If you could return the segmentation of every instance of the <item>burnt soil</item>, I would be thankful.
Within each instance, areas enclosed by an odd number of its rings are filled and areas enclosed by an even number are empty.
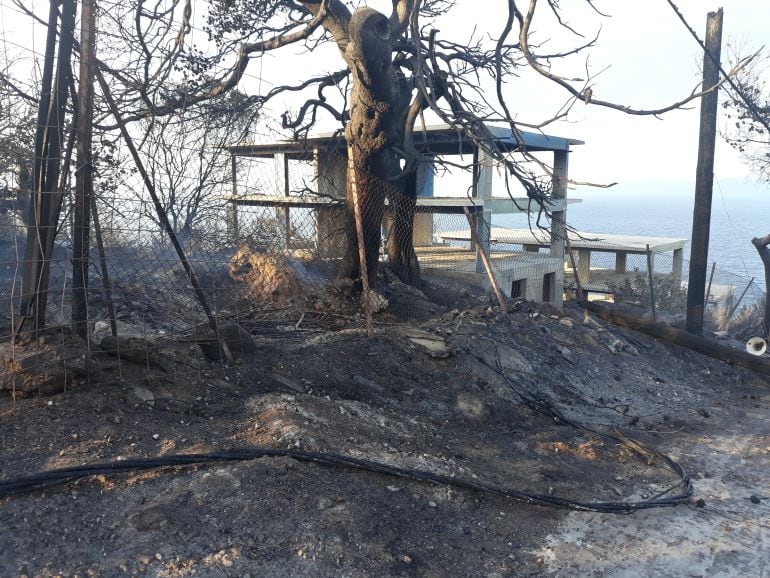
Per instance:
[[[337,453],[533,493],[588,502],[645,500],[678,482],[668,469],[622,444],[560,421],[538,408],[555,408],[571,421],[600,431],[619,432],[676,457],[696,480],[694,500],[673,510],[697,513],[698,479],[717,475],[682,446],[736,427],[751,428],[752,415],[768,412],[767,378],[590,318],[576,307],[560,309],[520,302],[504,315],[486,297],[434,287],[421,294],[390,287],[384,291],[392,308],[378,317],[374,338],[368,338],[358,318],[331,324],[318,315],[296,311],[277,324],[243,323],[254,336],[258,351],[237,363],[209,362],[195,345],[161,340],[144,364],[92,352],[99,377],[71,381],[61,394],[16,396],[0,392],[0,471],[4,481],[47,469],[127,459],[260,446]],[[279,458],[88,477],[72,483],[0,499],[0,576],[507,576],[583,574],[543,553],[569,512],[470,490]],[[444,342],[446,357],[433,357],[405,334],[406,326],[418,327]],[[754,434],[770,445],[766,421]],[[766,469],[768,453],[758,456]]]

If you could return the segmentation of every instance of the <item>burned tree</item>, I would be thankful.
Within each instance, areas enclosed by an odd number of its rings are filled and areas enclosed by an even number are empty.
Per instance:
[[[762,60],[757,60],[750,66],[744,68],[727,89],[727,97],[722,104],[729,122],[721,134],[740,155],[759,181],[770,182],[770,87],[766,85],[767,71],[767,57]]]
[[[423,125],[426,114],[456,128],[504,169],[506,182],[519,182],[531,200],[547,213],[552,179],[539,177],[498,149],[485,123],[505,123],[515,135],[526,128],[539,130],[551,122],[565,118],[576,103],[612,108],[628,114],[662,114],[702,95],[697,89],[679,101],[653,110],[641,110],[600,99],[592,79],[557,73],[555,65],[560,59],[572,59],[594,46],[597,37],[585,39],[563,19],[562,6],[555,0],[530,0],[526,6],[507,0],[485,6],[501,15],[501,28],[490,36],[487,31],[458,40],[443,36],[438,27],[439,20],[466,3],[455,0],[391,0],[388,15],[362,3],[343,0],[211,0],[203,23],[193,20],[192,0],[173,0],[157,3],[133,0],[104,13],[101,26],[110,32],[110,44],[99,49],[101,68],[111,84],[126,121],[158,118],[211,101],[236,88],[248,94],[231,112],[262,112],[293,95],[298,104],[282,114],[282,125],[302,140],[323,116],[332,118],[343,129],[359,202],[364,217],[365,260],[371,285],[376,279],[381,220],[388,197],[394,222],[388,242],[389,267],[403,280],[412,284],[419,280],[419,268],[412,242],[417,170],[423,159],[413,145],[413,135]],[[565,91],[565,102],[552,117],[532,124],[518,121],[519,110],[507,101],[507,83],[526,67]],[[310,75],[293,83],[274,78],[268,88],[244,86],[250,75],[262,75],[254,63],[268,53],[292,55],[298,50],[312,52],[332,47],[341,63],[335,72],[319,73],[324,65],[309,60]],[[360,277],[351,193],[348,185],[346,276]],[[568,48],[548,51],[537,42],[533,27],[536,18],[559,31],[568,39]],[[590,0],[579,4],[602,16]],[[548,174],[552,169],[531,157]]]
[[[770,183],[770,93],[766,84],[767,70],[767,58],[753,62],[751,66],[745,67],[730,84],[727,98],[723,103],[729,122],[723,136],[727,141],[741,156],[746,164],[760,181]],[[767,338],[770,331],[770,300],[767,296],[770,292],[770,234],[759,238],[752,238],[751,242],[755,247],[762,262],[765,275],[766,295],[762,326],[764,338]]]
[[[240,111],[239,104],[244,97],[236,90],[199,104],[192,109],[161,117],[140,120],[137,124],[142,136],[140,153],[152,177],[164,210],[175,232],[183,243],[200,231],[211,225],[220,202],[216,197],[230,182],[230,163],[225,147],[233,141],[246,138],[254,120],[251,116]],[[161,223],[154,208],[141,201],[144,193],[133,191],[138,206],[142,206],[140,218],[148,219],[160,227]],[[238,114],[232,113],[232,109],[239,110]]]

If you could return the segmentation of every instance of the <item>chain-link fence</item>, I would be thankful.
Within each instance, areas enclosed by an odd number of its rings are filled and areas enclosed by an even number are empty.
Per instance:
[[[550,231],[534,225],[524,230],[492,226],[491,210],[477,189],[478,162],[469,165],[466,182],[450,192],[433,190],[436,155],[425,155],[412,182],[395,182],[373,175],[364,163],[349,160],[344,140],[330,138],[302,143],[290,142],[229,147],[218,188],[195,188],[194,177],[184,173],[177,184],[160,178],[151,184],[159,204],[150,195],[146,181],[129,171],[112,187],[98,185],[91,213],[91,243],[85,299],[86,339],[79,338],[73,308],[78,299],[73,272],[74,198],[68,189],[62,200],[55,239],[36,285],[23,275],[31,260],[27,248],[39,241],[34,228],[30,234],[28,196],[17,191],[6,200],[2,215],[0,296],[5,312],[1,333],[6,343],[5,363],[19,369],[3,387],[22,392],[61,388],[100,373],[125,379],[156,380],[168,373],[207,377],[257,350],[259,338],[300,339],[328,329],[362,328],[373,314],[375,323],[397,323],[434,311],[432,301],[450,305],[456,294],[477,305],[518,298],[559,304],[580,289],[637,307],[668,321],[677,322],[684,318],[686,294],[682,273],[688,271],[679,246],[663,251],[634,251],[625,246],[570,235],[566,250],[551,243]],[[716,269],[709,278],[707,329],[754,331],[764,297],[757,284]],[[46,330],[22,352],[25,337],[36,337],[34,316],[44,316]],[[363,279],[375,290],[367,294]]]
[[[617,303],[634,307],[640,315],[652,316],[654,310],[656,319],[683,326],[687,309],[687,280],[690,262],[681,256],[681,249],[630,253],[625,246],[603,246],[601,251],[580,254],[580,250],[573,249],[574,269],[569,259],[566,264],[564,288],[569,297],[575,297],[578,287],[598,298],[607,298]],[[746,277],[724,270],[713,264],[708,270],[704,316],[704,329],[711,332],[728,331],[740,338],[762,334],[762,318],[765,296],[761,286],[763,280]]]

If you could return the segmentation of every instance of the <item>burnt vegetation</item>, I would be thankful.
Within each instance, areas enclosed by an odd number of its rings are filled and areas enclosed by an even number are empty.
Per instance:
[[[100,24],[104,47],[99,46],[100,68],[108,78],[126,122],[144,121],[152,129],[165,117],[202,118],[221,110],[232,118],[280,116],[282,128],[301,141],[320,123],[332,120],[344,136],[351,165],[348,180],[354,182],[364,221],[363,239],[369,283],[373,285],[377,276],[381,218],[389,198],[394,222],[387,249],[389,267],[403,281],[415,285],[419,280],[419,265],[412,244],[417,168],[428,161],[413,145],[413,134],[424,126],[426,117],[451,125],[488,153],[501,169],[509,190],[516,183],[547,218],[552,189],[551,167],[520,149],[515,155],[498,150],[486,123],[506,124],[516,136],[523,129],[539,130],[556,121],[566,119],[575,105],[605,106],[628,114],[660,114],[680,107],[701,94],[698,88],[679,101],[648,110],[602,99],[586,64],[580,79],[568,72],[596,42],[599,34],[585,36],[555,0],[520,2],[509,0],[490,5],[499,15],[499,30],[473,30],[456,39],[441,33],[440,25],[466,4],[448,0],[393,0],[386,14],[363,3],[326,0],[248,2],[219,0],[209,3],[205,15],[194,14],[192,0],[151,3],[136,0],[105,9]],[[563,104],[548,118],[526,120],[516,106],[512,89],[525,69],[565,92]],[[306,63],[304,78],[282,84],[282,78],[263,79],[261,69],[265,58],[273,53],[280,58],[298,57]],[[343,275],[357,280],[360,275],[351,186],[347,187],[347,249]],[[577,8],[600,19],[604,16],[590,0],[585,0]],[[114,129],[104,107],[97,126],[104,130]],[[558,37],[537,32],[537,26],[559,30]],[[240,123],[241,136],[247,136],[251,125]],[[336,64],[326,57],[336,51]],[[239,98],[226,98],[240,89]]]

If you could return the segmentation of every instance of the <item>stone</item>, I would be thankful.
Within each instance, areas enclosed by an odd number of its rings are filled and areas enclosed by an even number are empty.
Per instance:
[[[507,345],[500,343],[492,343],[485,341],[475,340],[468,343],[469,351],[476,357],[482,359],[485,364],[493,368],[497,368],[498,359],[503,370],[517,372],[530,373],[534,372],[532,366],[526,358],[517,350]]]
[[[52,395],[85,382],[90,372],[93,377],[99,372],[84,343],[75,337],[60,337],[50,336],[43,344],[32,344],[28,347],[4,343],[5,351],[3,360],[6,370],[0,379],[0,388],[14,391],[18,394]]]
[[[414,328],[407,328],[402,331],[402,335],[407,338],[410,344],[423,351],[432,357],[437,358],[444,358],[448,357],[454,353],[454,349],[448,345],[443,337],[429,332]]]
[[[559,351],[563,358],[566,360],[570,363],[574,364],[575,361],[573,352],[569,349],[565,347],[560,347]]]
[[[143,385],[137,385],[132,388],[132,392],[138,399],[144,403],[146,403],[151,407],[155,405],[155,397],[151,390],[147,387]]]
[[[182,338],[178,341],[193,343],[198,345],[206,358],[212,361],[222,361],[228,358],[224,350],[223,344],[227,346],[228,351],[234,360],[252,358],[259,352],[259,348],[252,335],[238,324],[233,322],[229,322],[218,325],[218,335],[207,325],[199,326],[190,337]]]

